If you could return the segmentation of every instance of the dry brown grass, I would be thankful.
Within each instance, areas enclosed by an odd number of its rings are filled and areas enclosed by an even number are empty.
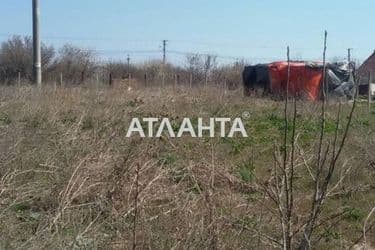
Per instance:
[[[63,249],[67,248],[86,249],[131,249],[136,238],[136,249],[268,249],[280,247],[280,228],[277,216],[270,200],[259,191],[259,183],[268,183],[273,165],[274,146],[282,139],[282,103],[264,98],[243,98],[241,90],[224,92],[220,87],[192,88],[133,88],[129,91],[128,86],[98,87],[46,88],[42,90],[25,86],[21,87],[1,87],[0,102],[0,249]],[[374,183],[375,171],[373,150],[375,146],[375,114],[368,114],[365,104],[357,110],[344,155],[340,161],[342,173],[349,173],[337,186],[340,176],[338,172],[320,221],[322,226],[316,232],[324,239],[315,247],[322,249],[349,247],[361,237],[364,223],[375,202]],[[172,139],[165,137],[157,139],[124,138],[132,117],[167,117],[176,122],[185,117],[240,117],[245,110],[251,113],[251,119],[245,121],[250,138],[223,139],[191,138]],[[317,132],[319,105],[312,103],[298,102],[298,160],[313,155]],[[302,221],[307,214],[311,184],[308,170],[303,164],[297,166],[298,186],[296,212]],[[332,135],[337,106],[333,104],[328,107],[328,120],[327,133]],[[368,243],[374,245],[374,230],[368,230],[366,237]],[[344,105],[344,118],[350,108]],[[368,226],[372,225],[374,218],[366,220]]]

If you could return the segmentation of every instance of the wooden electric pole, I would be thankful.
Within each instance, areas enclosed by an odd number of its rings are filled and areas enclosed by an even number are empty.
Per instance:
[[[163,40],[163,63],[165,66],[166,62],[166,50],[167,40]]]
[[[348,60],[349,66],[350,68],[351,58],[351,52],[353,49],[352,48],[348,48]]]
[[[166,57],[166,50],[167,40],[163,40],[163,55],[162,70],[162,85],[164,88],[165,84],[165,73]]]
[[[348,69],[351,74],[351,71],[354,77],[355,71],[354,73],[355,69],[354,63],[353,65],[352,62],[351,53],[353,49],[354,48],[350,48],[346,49],[348,50],[347,61],[348,59]],[[354,84],[353,91],[354,89],[353,98],[353,102],[354,100],[358,94],[358,83],[354,82]],[[353,69],[353,73],[352,71]]]
[[[131,78],[130,67],[130,55],[127,55],[127,64],[128,78],[129,82]]]
[[[40,87],[42,83],[41,62],[41,51],[40,30],[40,13],[39,0],[34,0],[32,1],[33,25],[33,79],[35,84],[36,84]]]

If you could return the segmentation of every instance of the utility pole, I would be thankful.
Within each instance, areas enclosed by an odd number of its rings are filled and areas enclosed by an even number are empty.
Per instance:
[[[348,56],[347,57],[349,65],[350,67],[351,57],[351,51],[354,49],[352,48],[348,48]]]
[[[354,77],[355,72],[354,71],[354,67],[353,69],[353,73],[352,71],[351,54],[351,50],[352,52],[353,48],[349,48],[347,49],[348,53],[347,57],[348,63],[348,69],[350,74],[352,73]],[[354,84],[353,92],[354,90],[353,97],[353,102],[355,99],[357,94],[358,88],[357,84],[355,81]],[[352,80],[354,81],[354,79]],[[350,82],[350,79],[349,80]]]
[[[167,40],[163,40],[163,63],[165,66],[166,62],[166,50]]]
[[[33,18],[33,77],[34,83],[36,83],[40,88],[42,83],[41,64],[41,51],[40,30],[40,23],[39,19],[40,17],[40,13],[39,0],[32,0]]]
[[[165,84],[165,72],[166,56],[166,50],[167,40],[163,40],[163,58],[162,73],[162,85],[164,88]]]
[[[131,79],[130,74],[130,56],[128,53],[127,58],[127,64],[128,78],[129,82],[130,81],[130,77]]]

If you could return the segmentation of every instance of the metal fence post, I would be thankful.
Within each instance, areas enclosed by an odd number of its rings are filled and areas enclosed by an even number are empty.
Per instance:
[[[109,73],[109,85],[112,86],[112,81],[113,81],[112,77],[112,73]]]
[[[60,73],[60,86],[63,87],[63,73]]]

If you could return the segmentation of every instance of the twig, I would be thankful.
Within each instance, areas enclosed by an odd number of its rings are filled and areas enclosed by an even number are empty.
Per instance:
[[[133,227],[133,245],[132,249],[135,250],[137,245],[136,237],[137,227],[138,209],[138,205],[139,187],[139,179],[140,165],[141,164],[137,163],[136,168],[136,174],[135,187],[134,204],[134,208]]]
[[[363,229],[363,238],[365,247],[367,248],[366,236],[367,230],[366,231],[367,224],[370,218],[375,211],[375,207],[374,206],[366,218],[364,222]]]

